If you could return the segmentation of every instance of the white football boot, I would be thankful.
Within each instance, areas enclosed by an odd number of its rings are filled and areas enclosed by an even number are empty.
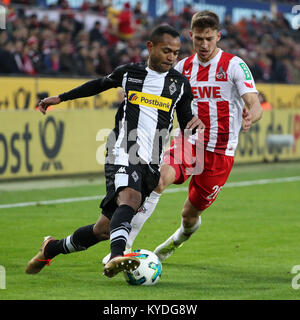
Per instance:
[[[156,247],[156,248],[154,251],[154,252],[158,257],[161,261],[163,261],[170,257],[174,252],[175,250],[183,245],[183,243],[178,245],[175,244],[173,239],[174,235],[174,234],[168,238],[165,242]]]

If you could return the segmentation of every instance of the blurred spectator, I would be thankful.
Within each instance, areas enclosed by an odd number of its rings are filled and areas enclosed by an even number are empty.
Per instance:
[[[112,47],[116,46],[119,42],[119,38],[118,37],[117,32],[114,31],[113,28],[110,28],[110,24],[104,34],[106,39],[107,39],[108,43],[108,47]]]
[[[22,54],[24,50],[24,45],[23,41],[19,40],[17,40],[15,44],[14,57],[15,62],[17,66],[17,71],[16,69],[15,73],[23,73],[23,65]]]
[[[24,48],[22,56],[23,66],[23,70],[26,74],[31,75],[35,75],[36,73],[34,66],[29,53],[30,51],[30,49],[28,45],[26,44],[24,47]]]
[[[265,77],[264,72],[262,68],[255,60],[256,59],[248,59],[247,61],[248,67],[249,67],[254,79],[255,79],[256,82],[265,82]]]
[[[30,18],[28,23],[28,27],[31,31],[31,29],[36,29],[40,27],[40,24],[38,20],[38,16],[36,14],[32,14]]]
[[[4,46],[0,48],[0,73],[16,73],[20,72],[13,55],[14,51],[14,43],[11,41],[7,41],[4,45]]]
[[[135,31],[135,23],[133,15],[131,11],[130,4],[131,3],[127,2],[124,5],[123,9],[120,13],[118,17],[118,35],[121,40],[127,40],[132,38]]]
[[[106,10],[106,15],[109,22],[113,28],[114,30],[118,30],[118,24],[119,22],[118,17],[120,13],[120,11],[111,6],[108,6]]]
[[[95,47],[94,49],[90,49],[86,58],[86,70],[89,75],[94,76],[97,74],[96,71],[96,67],[98,64],[98,59],[97,50]]]
[[[26,7],[16,8],[11,5],[8,12],[7,21],[7,29],[0,32],[0,73],[23,73],[31,75],[44,74],[91,76],[104,75],[109,73],[119,65],[129,62],[147,61],[148,54],[143,42],[147,41],[151,29],[158,24],[170,24],[180,31],[182,45],[179,57],[181,59],[192,54],[193,50],[189,32],[190,28],[190,22],[193,12],[193,7],[187,3],[180,14],[175,14],[171,0],[166,1],[168,8],[162,16],[152,20],[142,9],[144,3],[138,0],[132,9],[129,2],[125,2],[121,11],[113,7],[111,0],[97,0],[93,3],[88,0],[84,1],[80,10],[99,15],[99,19],[93,20],[93,27],[88,24],[84,25],[85,19],[80,12],[70,8],[67,0],[60,0],[50,7],[57,9],[55,13],[60,19],[52,20],[52,14],[37,14],[31,5],[30,11],[26,12]],[[226,16],[221,27],[222,37],[220,43],[221,48],[243,58],[249,66],[257,82],[274,83],[300,83],[300,55],[299,32],[293,30],[282,13],[272,10],[272,18],[266,15],[260,17],[254,14],[250,17],[241,19],[238,23],[233,23],[231,16]],[[294,0],[286,0],[287,3],[298,3]],[[30,0],[18,0],[21,2]]]
[[[58,74],[60,71],[60,57],[59,53],[56,49],[52,49],[48,54],[44,56],[44,73],[47,74],[52,74],[50,75]]]
[[[133,11],[134,16],[135,20],[135,24],[138,25],[146,25],[148,20],[148,16],[144,11],[143,13],[142,7],[142,3],[141,1],[137,1],[136,5]]]
[[[83,46],[78,48],[77,49],[75,55],[76,67],[76,71],[78,75],[82,76],[86,76],[90,75],[87,69],[87,64],[89,51],[87,46]]]
[[[191,4],[186,4],[184,8],[183,9],[182,15],[183,23],[183,27],[185,28],[189,28],[190,26],[192,17],[195,11],[192,8]]]
[[[70,19],[67,17],[62,15],[61,18],[60,23],[59,23],[57,32],[60,33],[69,33],[73,34],[74,30],[74,24],[71,19]]]
[[[8,39],[8,34],[7,32],[2,30],[2,32],[0,32],[0,49],[2,48]]]
[[[263,92],[258,92],[258,94],[259,100],[264,111],[265,110],[272,110],[272,106],[267,100]]]
[[[113,70],[110,63],[109,57],[107,53],[106,47],[100,47],[98,50],[98,63],[96,67],[96,73],[103,76],[110,74]]]
[[[90,5],[91,10],[101,15],[102,14],[104,14],[106,6],[103,0],[96,0],[96,2]]]
[[[42,73],[43,71],[43,65],[42,56],[39,49],[39,45],[38,38],[34,36],[32,36],[28,39],[27,43],[28,51],[28,57],[30,58],[34,71],[34,73]]]
[[[173,7],[171,5],[170,8],[160,17],[158,17],[157,22],[160,24],[168,24],[178,29],[180,28],[180,19],[179,21],[178,16],[175,12]]]
[[[74,49],[71,43],[66,43],[61,47],[60,62],[60,71],[65,74],[70,75],[74,75],[78,74],[77,66],[77,62],[75,57],[74,54]]]
[[[98,21],[96,21],[93,27],[90,31],[89,34],[89,38],[91,42],[96,41],[97,41],[102,45],[107,45],[107,41],[100,30],[101,26],[101,23]]]
[[[46,29],[40,33],[40,42],[41,40],[40,47],[41,52],[43,55],[47,55],[52,49],[57,49],[58,47],[58,42],[56,38],[56,34],[51,30],[50,29]]]
[[[277,83],[288,83],[287,71],[285,66],[281,60],[274,55],[272,55],[271,58],[272,63],[271,63],[270,82]]]

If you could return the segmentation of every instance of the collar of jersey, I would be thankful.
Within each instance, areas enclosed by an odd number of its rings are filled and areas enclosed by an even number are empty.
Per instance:
[[[155,71],[149,68],[149,66],[146,67],[147,72],[151,74],[152,72],[152,74],[164,76],[168,74],[169,71],[162,73]]]

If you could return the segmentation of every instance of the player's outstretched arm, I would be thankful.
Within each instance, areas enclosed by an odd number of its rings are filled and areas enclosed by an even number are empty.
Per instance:
[[[49,106],[58,104],[62,101],[61,100],[59,96],[54,96],[52,97],[48,97],[40,101],[38,105],[39,110],[44,114],[46,114],[47,109]]]
[[[92,96],[100,93],[109,89],[121,86],[123,68],[119,67],[111,74],[105,77],[102,77],[97,79],[91,80],[67,92],[65,92],[57,96],[49,97],[42,100],[39,104],[39,110],[44,114],[46,113],[47,109],[50,105],[55,105],[61,102],[86,97]]]

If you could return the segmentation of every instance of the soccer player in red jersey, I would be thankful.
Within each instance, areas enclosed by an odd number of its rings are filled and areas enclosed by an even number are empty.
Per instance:
[[[182,209],[182,216],[181,227],[164,242],[154,250],[161,260],[165,260],[201,226],[201,215],[215,200],[228,178],[234,162],[234,155],[238,142],[238,137],[241,127],[244,132],[248,131],[253,123],[259,120],[262,115],[262,108],[260,104],[254,80],[248,67],[244,61],[238,57],[225,52],[217,46],[221,36],[219,29],[219,17],[213,12],[205,10],[195,13],[192,19],[190,35],[195,49],[195,54],[180,61],[175,68],[189,79],[194,96],[193,103],[193,114],[203,121],[205,126],[204,137],[204,168],[202,173],[192,175],[189,185],[189,193]],[[132,229],[127,242],[127,248],[131,247],[134,240],[145,222],[154,210],[162,193],[166,187],[172,184],[181,184],[189,178],[184,161],[180,164],[174,162],[176,147],[173,143],[165,153],[158,187],[151,193],[131,222]]]

